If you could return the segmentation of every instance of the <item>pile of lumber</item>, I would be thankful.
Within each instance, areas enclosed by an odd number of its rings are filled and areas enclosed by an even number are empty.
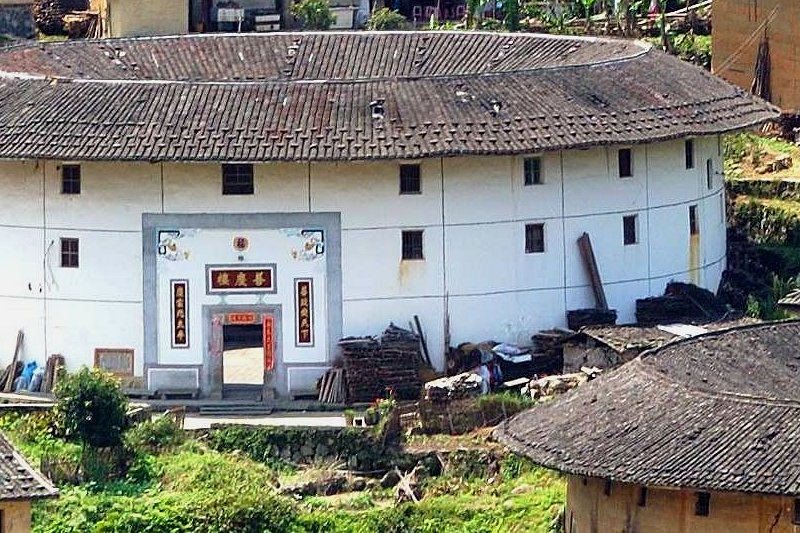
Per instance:
[[[16,341],[15,349],[11,363],[6,368],[0,376],[0,386],[3,392],[10,392],[13,390],[14,382],[18,376],[22,374],[23,365],[19,358],[20,353],[24,336],[23,331],[19,329]]]
[[[319,385],[319,394],[318,398],[319,402],[337,404],[343,403],[346,399],[345,371],[341,368],[334,368],[329,370],[320,378]]]
[[[617,315],[616,310],[610,309],[603,310],[590,308],[588,309],[567,310],[567,321],[569,330],[577,331],[586,326],[609,325],[616,325]]]
[[[422,359],[419,337],[412,332],[391,324],[379,339],[368,337],[342,339],[339,343],[346,373],[348,403],[357,402],[370,402],[376,399],[386,397],[390,390],[398,400],[418,400],[422,386],[419,370]]]

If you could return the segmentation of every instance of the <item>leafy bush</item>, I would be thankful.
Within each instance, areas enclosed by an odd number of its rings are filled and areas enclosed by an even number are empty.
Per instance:
[[[131,450],[145,450],[153,452],[164,451],[182,444],[186,439],[186,434],[171,417],[166,416],[162,416],[155,419],[142,422],[131,428],[125,435],[125,443]]]
[[[74,374],[65,376],[58,384],[54,392],[57,402],[53,411],[56,434],[66,439],[96,448],[121,445],[123,432],[127,429],[127,411],[128,401],[121,391],[118,383],[113,376],[96,369],[90,370],[85,367]]]
[[[372,13],[367,23],[367,28],[371,30],[402,30],[407,28],[407,22],[405,17],[397,11],[384,7]]]
[[[291,10],[293,15],[300,20],[304,29],[309,30],[328,30],[335,20],[327,0],[301,0],[293,4]]]

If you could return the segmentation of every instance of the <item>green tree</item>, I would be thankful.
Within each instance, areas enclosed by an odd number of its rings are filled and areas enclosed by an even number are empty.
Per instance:
[[[407,28],[407,22],[405,17],[397,11],[386,8],[382,8],[373,12],[367,23],[367,28],[371,30],[401,30]]]
[[[121,391],[117,380],[111,375],[96,369],[90,370],[84,367],[75,374],[65,376],[58,384],[54,392],[57,402],[53,411],[55,426],[57,434],[67,440],[80,443],[84,447],[99,448],[119,446],[122,442],[122,436],[127,427],[127,413],[128,401]]]
[[[504,23],[507,30],[512,32],[519,31],[520,27],[520,5],[519,0],[507,0],[504,2],[505,18]]]
[[[301,21],[304,30],[328,30],[335,20],[327,0],[302,0],[293,4],[291,10],[293,15]]]

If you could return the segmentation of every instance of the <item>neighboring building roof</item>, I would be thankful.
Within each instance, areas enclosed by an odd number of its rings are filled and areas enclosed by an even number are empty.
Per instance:
[[[0,159],[148,160],[225,161],[394,159],[471,154],[511,154],[586,147],[601,144],[631,144],[718,133],[749,127],[779,116],[776,109],[708,73],[639,42],[591,38],[471,32],[328,32],[233,35],[219,34],[24,45],[0,53]]]
[[[643,351],[647,349],[657,348],[669,342],[683,337],[694,336],[694,331],[683,334],[678,333],[681,327],[690,328],[694,326],[683,326],[679,324],[670,324],[662,326],[610,325],[584,326],[574,337],[587,336],[605,345],[619,353],[631,350]],[[756,323],[760,321],[750,318],[742,318],[735,320],[727,320],[705,323],[701,323],[701,329],[708,331],[716,331],[722,329],[729,329],[736,326]]]
[[[778,307],[784,307],[790,309],[795,309],[800,308],[800,290],[796,290],[791,292],[777,302]]]
[[[499,439],[513,450],[547,467],[578,475],[604,478],[622,482],[654,486],[791,495],[800,496],[800,360],[800,321],[741,326],[671,343],[643,355],[619,369],[586,384],[552,402],[537,406],[500,425],[496,431]]]
[[[0,501],[17,500],[27,500],[54,497],[58,495],[58,490],[41,474],[34,469],[15,449],[1,433],[0,436]]]

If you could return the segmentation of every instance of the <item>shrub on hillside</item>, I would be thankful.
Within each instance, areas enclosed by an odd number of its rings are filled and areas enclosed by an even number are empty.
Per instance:
[[[123,432],[127,429],[127,399],[121,391],[117,380],[111,375],[96,369],[90,370],[85,367],[76,373],[65,376],[58,384],[54,392],[57,402],[53,412],[56,434],[66,440],[80,443],[93,448],[102,448],[121,445]]]
[[[301,21],[303,29],[310,30],[328,30],[335,20],[327,0],[301,0],[293,4],[291,10],[293,15]]]
[[[397,11],[386,8],[382,8],[373,12],[367,23],[367,28],[371,30],[402,30],[407,28],[407,22],[405,17]]]

